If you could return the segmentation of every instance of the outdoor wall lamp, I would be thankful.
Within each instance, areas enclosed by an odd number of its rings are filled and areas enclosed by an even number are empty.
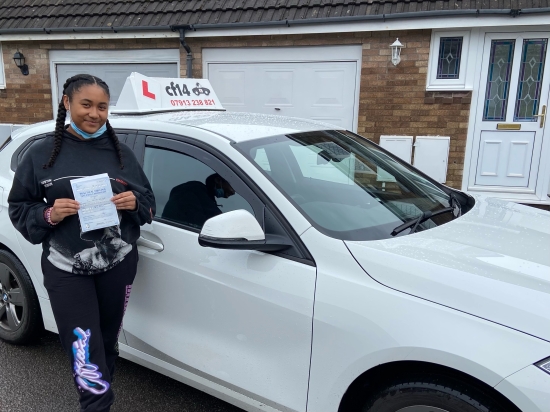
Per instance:
[[[18,51],[14,54],[13,59],[16,65],[21,71],[23,75],[28,75],[29,73],[28,66],[25,62],[25,58],[23,54]]]
[[[390,46],[392,53],[391,61],[394,66],[398,65],[401,60],[400,56],[401,50],[404,46],[401,43],[398,38],[397,38],[395,42],[392,44]]]

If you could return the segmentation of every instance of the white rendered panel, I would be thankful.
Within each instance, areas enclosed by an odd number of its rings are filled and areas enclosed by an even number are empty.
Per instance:
[[[531,163],[535,133],[533,132],[518,132],[498,131],[483,131],[481,134],[480,147],[477,164],[476,185],[485,185],[509,187],[528,187],[529,183],[531,168]]]
[[[448,160],[450,141],[450,137],[417,136],[415,144],[414,159],[414,166],[440,183],[444,183],[446,180]]]
[[[407,162],[411,164],[412,152],[413,136],[380,136],[380,146],[387,150],[398,157]]]

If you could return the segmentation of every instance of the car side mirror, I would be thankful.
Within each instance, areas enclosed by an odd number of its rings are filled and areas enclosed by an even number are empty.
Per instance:
[[[199,236],[198,241],[201,246],[222,249],[249,250],[255,250],[267,252],[281,251],[291,246],[287,240],[282,236],[270,235],[266,236],[256,219],[251,213],[245,210],[237,210],[224,213],[209,219],[204,224]]]

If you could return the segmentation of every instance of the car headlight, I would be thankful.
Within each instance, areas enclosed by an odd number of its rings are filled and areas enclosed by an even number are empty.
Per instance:
[[[550,374],[550,358],[547,358],[535,364],[536,366],[544,371],[549,374]]]

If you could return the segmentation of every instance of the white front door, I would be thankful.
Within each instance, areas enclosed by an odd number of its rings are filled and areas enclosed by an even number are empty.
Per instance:
[[[251,63],[209,63],[208,68],[208,77],[222,104],[228,111],[250,112],[281,115],[321,121],[336,125],[354,131],[355,103],[357,68],[357,62],[326,62],[273,62]]]
[[[546,148],[544,141],[549,139],[548,128],[544,127],[546,118],[539,116],[547,110],[548,103],[550,78],[547,67],[550,59],[548,50],[549,33],[487,33],[485,39],[474,138],[473,152],[470,173],[469,190],[477,190],[489,192],[502,192],[530,196],[534,199],[546,199],[546,176],[545,169],[547,160],[541,155]]]

